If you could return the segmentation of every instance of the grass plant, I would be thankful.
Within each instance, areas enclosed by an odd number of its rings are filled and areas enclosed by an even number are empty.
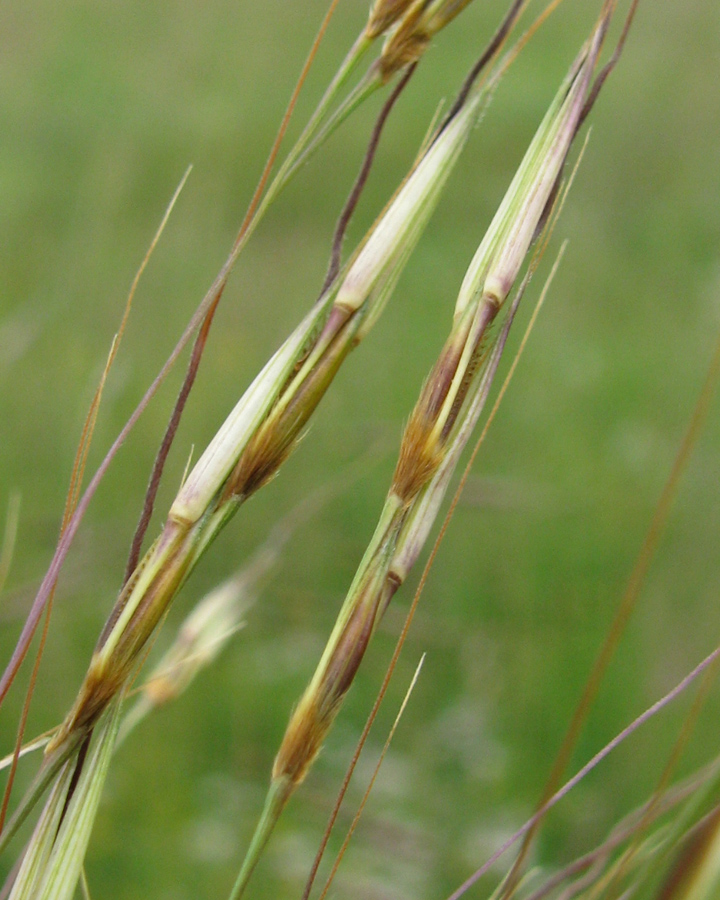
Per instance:
[[[172,352],[83,491],[86,467],[93,460],[124,335],[139,313],[129,311],[151,254],[145,256],[85,420],[53,559],[8,653],[0,693],[12,714],[21,695],[15,744],[5,740],[7,779],[0,838],[7,874],[2,896],[17,900],[67,900],[96,893],[85,858],[102,836],[102,796],[141,728],[149,728],[167,706],[180,708],[213,671],[249,613],[247,596],[283,552],[293,565],[290,532],[302,511],[283,521],[274,502],[261,500],[291,455],[318,454],[333,413],[348,405],[349,353],[370,335],[388,353],[385,334],[402,329],[394,348],[408,359],[441,341],[442,304],[454,281],[444,275],[427,293],[426,308],[402,306],[419,245],[426,247],[447,220],[430,220],[443,195],[462,206],[452,173],[459,168],[472,208],[462,232],[474,244],[486,232],[465,272],[447,338],[407,418],[421,375],[409,376],[399,417],[405,420],[399,452],[374,534],[362,555],[362,528],[353,529],[353,549],[336,555],[344,560],[332,594],[362,556],[337,617],[334,603],[309,603],[331,632],[324,649],[304,646],[290,628],[288,646],[298,646],[298,677],[287,681],[269,712],[253,707],[252,676],[237,696],[223,696],[223,706],[238,702],[243,729],[265,732],[258,781],[273,747],[278,747],[263,814],[250,837],[255,796],[232,827],[233,847],[217,880],[186,889],[194,896],[300,895],[310,860],[279,890],[288,845],[268,841],[290,799],[316,768],[335,765],[356,697],[368,696],[365,669],[397,624],[393,599],[425,552],[448,491],[455,494],[422,576],[384,682],[346,776],[303,896],[308,897],[356,767],[388,686],[449,519],[468,515],[457,503],[470,469],[453,490],[454,474],[489,399],[520,303],[541,263],[566,193],[566,168],[571,146],[624,46],[636,2],[611,54],[605,48],[617,0],[596,3],[594,26],[510,180],[487,230],[476,199],[491,181],[486,164],[459,159],[494,96],[504,103],[507,86],[546,37],[557,2],[550,4],[519,39],[514,32],[526,0],[507,4],[496,24],[471,42],[477,59],[452,102],[415,136],[414,161],[402,179],[378,192],[372,179],[383,157],[385,131],[397,128],[410,91],[433,65],[433,52],[477,6],[465,0],[376,0],[286,154],[280,145],[338,2],[330,5],[228,257]],[[459,887],[458,858],[445,860],[453,899],[478,890],[499,898],[582,897],[591,900],[638,896],[662,900],[709,900],[717,893],[717,765],[707,766],[675,784],[676,772],[712,687],[717,649],[669,691],[643,714],[615,725],[619,734],[564,786],[559,784],[577,746],[588,757],[581,730],[640,594],[682,474],[705,422],[720,366],[715,360],[619,611],[543,792],[532,799],[540,805],[502,848],[524,844],[505,878],[491,885],[485,863]],[[81,687],[61,725],[36,729],[31,700],[55,656],[52,611],[62,569],[98,488],[111,479],[118,451],[191,339],[190,361],[155,460],[119,592],[84,673],[73,663]],[[232,269],[257,266],[252,247],[273,224],[310,164],[342,140],[351,145],[361,131],[364,150],[347,200],[341,205],[325,273],[300,291],[291,275],[283,293],[318,297],[312,305],[291,302],[296,324],[275,351],[240,396],[212,371],[216,331]],[[650,794],[592,852],[569,843],[553,872],[532,864],[536,835],[571,787],[583,790],[594,769],[704,675],[705,681],[662,770]],[[223,397],[225,421],[183,472],[171,445],[185,442],[186,419],[203,392]],[[246,532],[282,520],[269,539],[230,580],[212,577],[212,558],[239,563],[226,527],[248,500]],[[12,499],[0,555],[0,593],[11,575],[24,515]],[[342,894],[361,896],[364,887],[352,874],[343,882],[341,864],[358,819],[354,819],[321,897],[334,885]],[[453,720],[440,721],[439,738],[424,735],[416,752],[454,752]],[[206,582],[205,598],[178,622],[176,596]],[[407,717],[424,682],[417,669],[401,707]],[[167,509],[156,540],[142,552],[157,507]],[[359,394],[379,398],[378,379],[366,368]],[[19,673],[40,627],[30,681]],[[442,594],[453,594],[464,562],[446,574]],[[435,896],[438,887],[427,884],[388,895]],[[110,876],[101,891],[127,897],[121,877]],[[498,560],[499,534],[485,534],[488,559]],[[33,776],[20,758],[46,748]],[[496,120],[473,140],[470,158],[485,135],[503,135]],[[334,480],[326,461],[313,472],[311,483]],[[456,858],[461,815],[447,834]],[[295,567],[324,552],[309,543]],[[343,415],[341,428],[352,442],[353,415]],[[381,327],[380,317],[397,288],[399,311],[390,306]],[[431,612],[424,625],[434,639],[440,634]],[[282,732],[293,695],[307,683]],[[181,189],[177,190],[151,248],[156,244]],[[166,644],[166,619],[176,628],[176,641]],[[292,497],[299,492],[292,476],[281,479]],[[434,802],[443,805],[442,778],[433,788]],[[368,223],[368,195],[380,212]],[[31,833],[26,821],[43,801]],[[388,738],[379,759],[393,758]],[[443,675],[436,690],[453,694]],[[366,891],[378,897],[382,890],[375,881]],[[238,873],[245,831],[248,849]]]

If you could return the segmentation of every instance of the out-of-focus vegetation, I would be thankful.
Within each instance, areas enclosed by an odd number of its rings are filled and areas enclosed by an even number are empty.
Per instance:
[[[420,654],[427,650],[425,667],[337,885],[343,896],[439,897],[449,892],[531,813],[595,654],[603,639],[692,409],[720,327],[720,172],[718,160],[720,8],[713,0],[658,1],[641,7],[624,56],[593,112],[593,135],[557,232],[571,241],[555,285],[436,562],[397,676],[360,773],[370,766]],[[123,348],[109,382],[90,460],[97,463],[163,361],[229,248],[324,8],[323,2],[90,3],[5,0],[0,18],[0,505],[21,490],[22,512],[16,557],[0,607],[2,655],[7,656],[53,550],[80,429],[135,271],[186,164],[195,167],[141,286]],[[567,0],[510,71],[461,161],[381,323],[340,373],[302,446],[277,479],[240,513],[185,587],[154,650],[159,653],[191,603],[237,568],[297,500],[367,456],[367,466],[296,534],[232,645],[181,699],[148,719],[118,752],[87,865],[94,897],[214,898],[226,895],[256,818],[272,759],[293,704],[308,679],[377,517],[393,467],[400,430],[445,336],[462,274],[552,95],[600,7],[598,2]],[[175,491],[192,445],[203,447],[249,380],[312,302],[324,275],[334,221],[359,166],[378,101],[351,120],[296,179],[253,238],[225,294],[161,491],[158,519]],[[719,631],[718,403],[684,479],[668,532],[573,760],[579,765],[714,647]],[[181,375],[179,369],[141,421],[101,488],[61,582],[28,735],[63,719],[119,585],[151,464]],[[410,583],[391,609],[317,767],[289,808],[252,887],[255,896],[298,896],[339,781],[378,685],[414,585]],[[360,237],[413,159],[440,97],[450,97],[506,9],[504,0],[477,0],[435,41],[389,123],[347,245]],[[689,702],[685,699],[634,737],[549,817],[534,858],[547,864],[566,861],[598,843],[617,819],[648,795],[658,778]],[[301,123],[366,18],[366,3],[343,0],[298,107]],[[716,755],[717,697],[712,695],[679,770],[685,772]],[[1,717],[2,752],[9,751],[23,691],[15,688]]]

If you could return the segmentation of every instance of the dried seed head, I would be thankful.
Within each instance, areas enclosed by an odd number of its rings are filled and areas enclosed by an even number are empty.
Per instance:
[[[368,38],[375,39],[386,31],[403,15],[414,0],[376,0],[372,7],[365,33]]]
[[[397,27],[386,42],[379,60],[379,66],[382,79],[385,83],[398,71],[406,66],[418,61],[424,53],[432,38],[468,5],[472,0],[417,0],[408,9]]]
[[[225,485],[221,501],[221,506],[232,499],[245,500],[274,478],[280,468],[292,451],[297,440],[289,430],[281,425],[277,428],[262,427],[249,442]]]
[[[403,435],[398,462],[393,480],[392,491],[404,505],[409,504],[425,484],[432,478],[442,459],[441,428],[438,428],[438,418],[454,380],[466,343],[470,323],[467,317],[456,325],[425,383]]]
[[[416,407],[406,427],[403,437],[397,466],[393,478],[392,491],[404,505],[410,504],[424,485],[430,481],[442,460],[442,448],[433,427],[434,423],[426,419]]]
[[[48,754],[62,744],[73,732],[92,725],[129,677],[141,651],[154,631],[188,570],[192,557],[188,550],[193,544],[194,534],[181,529],[171,521],[147,555],[140,575],[126,584],[100,637],[83,684],[73,707],[46,750]]]
[[[316,698],[305,695],[294,711],[273,765],[272,776],[273,782],[285,777],[294,785],[300,784],[320,751],[332,720],[319,709]]]
[[[424,14],[425,3],[421,0],[411,6],[394,32],[390,35],[385,44],[378,62],[382,80],[385,84],[397,72],[406,66],[416,62],[421,58],[431,39],[432,35],[429,30],[427,20]]]
[[[394,553],[404,514],[396,502],[388,500],[371,542],[361,563],[315,673],[291,719],[276,758],[273,770],[273,782],[288,781],[294,786],[302,780],[317,755],[359,667],[378,619],[384,594],[388,568]]]

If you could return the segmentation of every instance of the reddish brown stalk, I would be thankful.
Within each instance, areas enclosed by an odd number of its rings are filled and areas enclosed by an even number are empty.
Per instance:
[[[406,71],[383,106],[374,126],[360,171],[346,203],[338,220],[333,238],[331,257],[327,274],[320,293],[324,294],[337,277],[340,267],[343,242],[351,219],[366,183],[372,166],[384,126],[397,100],[415,71],[417,63],[413,63]]]
[[[441,124],[431,143],[435,141],[439,135],[459,111],[466,99],[476,80],[490,61],[503,47],[516,21],[528,1],[519,2],[515,1],[488,46],[470,72],[450,110]],[[503,66],[504,71],[514,61],[530,40],[563,0],[551,0],[545,8],[516,43],[508,54]]]
[[[603,843],[584,855],[574,860],[561,870],[554,873],[545,883],[526,898],[526,900],[542,900],[567,880],[599,864],[603,864],[614,850],[638,832],[643,826],[644,820],[652,801],[648,801],[628,816],[617,826]],[[659,803],[655,805],[652,815],[655,820],[673,809],[696,793],[712,774],[717,774],[717,761],[704,770],[700,776],[696,774],[662,796]],[[574,891],[577,886],[576,882],[571,887]]]
[[[515,0],[508,12],[480,57],[469,72],[454,102],[437,131],[432,141],[436,140],[463,107],[475,82],[490,61],[503,45],[528,0]]]
[[[176,189],[150,245],[132,282],[118,330],[112,342],[108,358],[85,420],[74,463],[61,526],[61,534],[67,526],[70,518],[77,505],[95,425],[107,377],[116,357],[127,326],[135,294],[141,278],[166,225],[170,215],[190,173],[190,168],[188,168]]]
[[[237,248],[252,220],[256,211],[281,145],[300,93],[317,53],[328,26],[338,4],[340,0],[331,0],[328,10],[317,33],[295,86],[278,131],[259,182],[249,206],[235,242],[233,249]]]
[[[223,292],[224,286],[219,291],[213,303],[210,307],[202,323],[194,344],[189,365],[153,466],[149,483],[144,500],[142,512],[133,538],[122,584],[123,588],[136,568],[139,560],[143,541],[151,519],[165,464],[177,431],[188,398],[197,374],[215,312]]]
[[[86,511],[99,485],[118,451],[172,368],[197,328],[201,325],[217,296],[222,290],[237,258],[238,246],[255,212],[301,88],[339,0],[332,1],[314,42],[290,101],[268,161],[232,251],[212,285],[199,305],[166,361],[115,440],[89,483],[57,545],[53,558],[44,577],[10,659],[0,679],[0,706],[4,700],[26,655],[44,609],[54,588],[73,540]]]
[[[64,533],[76,508],[107,377],[118,352],[129,318],[135,294],[141,277],[159,240],[177,199],[189,175],[189,168],[183,177],[172,198],[131,285],[119,327],[111,346],[110,352],[84,422],[74,461],[59,534]],[[36,657],[23,704],[13,754],[13,758],[0,809],[0,834],[4,826],[31,703],[47,638],[54,595],[53,589],[48,596],[45,621]]]
[[[31,702],[38,676],[43,653],[47,638],[52,608],[52,594],[46,609],[45,619],[38,648],[24,701],[18,726],[12,760],[2,800],[0,811],[0,834],[4,830],[9,803],[16,774]]]
[[[125,311],[117,337],[113,342],[113,347],[99,384],[96,390],[84,423],[74,461],[61,524],[61,534],[67,525],[69,519],[77,505],[87,462],[88,456],[104,386],[105,378],[114,358],[115,348],[125,329],[129,307],[129,303]]]
[[[213,317],[227,282],[227,276],[219,284],[202,321],[201,329],[194,344],[189,365],[154,463],[140,518],[134,535],[123,581],[123,585],[128,581],[138,563],[144,538],[150,523],[165,464],[174,440],[187,400],[192,389],[206,344]],[[233,244],[233,253],[238,248],[252,222],[276,159],[301,90],[339,0],[332,0],[303,67],[288,104],[259,181]]]
[[[135,275],[129,291],[119,328],[112,342],[110,352],[84,424],[72,472],[61,528],[61,534],[67,526],[70,518],[77,505],[95,425],[107,377],[116,357],[126,329],[135,295],[141,278],[160,239],[170,215],[191,171],[190,166],[184,174],[170,201],[159,226]]]
[[[416,593],[399,639],[382,683],[364,727],[344,777],[312,866],[302,895],[301,900],[308,900],[321,861],[358,761],[368,736],[388,688],[393,673],[412,620],[419,597]]]
[[[417,681],[426,655],[422,655],[394,722],[389,732],[360,803],[341,847],[337,855],[330,873],[318,900],[324,900],[329,890],[361,817],[397,728]]]
[[[644,541],[637,558],[624,593],[604,643],[596,659],[546,784],[539,806],[541,807],[555,791],[566,768],[586,718],[598,692],[600,685],[636,604],[651,562],[667,523],[678,489],[680,481],[708,415],[710,404],[720,376],[720,342],[719,338],[702,388],[685,434],[664,486]],[[510,874],[503,896],[508,899],[515,889],[521,868],[537,829],[535,825],[526,835]]]
[[[4,700],[25,657],[50,595],[54,590],[63,564],[79,526],[98,487],[114,458],[176,361],[195,329],[201,322],[206,307],[204,300],[172,353],[111,446],[87,487],[56,547],[55,552],[35,598],[13,652],[0,680],[0,706]]]
[[[107,373],[113,361],[119,340],[124,332],[134,291],[131,291],[120,327],[109,358],[85,420],[73,466],[61,527],[61,535],[65,529],[75,507],[86,464]],[[22,707],[11,764],[0,808],[0,834],[3,831],[24,737],[30,708],[48,634],[54,596],[54,589],[49,596],[45,612],[45,618],[40,640]]]
[[[17,731],[12,760],[0,808],[0,834],[3,831],[15,778],[30,708],[48,634],[55,590],[51,590],[45,612],[45,619],[38,648],[23,704]],[[98,388],[95,394],[85,421],[74,463],[61,526],[61,535],[66,528],[75,506],[86,463],[106,376],[115,354],[118,339],[116,339]],[[132,291],[117,335],[121,337],[127,321],[132,295]]]
[[[622,32],[615,49],[610,59],[600,72],[594,82],[579,118],[576,131],[579,131],[590,112],[607,78],[619,60],[621,55],[640,0],[633,0],[624,24]]]

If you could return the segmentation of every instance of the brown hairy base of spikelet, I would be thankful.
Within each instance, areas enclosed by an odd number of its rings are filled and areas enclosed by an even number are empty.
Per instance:
[[[273,766],[273,780],[288,778],[295,786],[301,782],[318,754],[343,700],[353,681],[368,645],[375,624],[380,594],[372,576],[367,586],[367,594],[352,613],[319,682],[308,689],[293,714]]]
[[[411,503],[423,486],[431,480],[442,460],[442,450],[437,440],[432,435],[432,423],[427,420],[423,410],[416,410],[405,429],[398,462],[395,472],[391,490],[405,506]]]

